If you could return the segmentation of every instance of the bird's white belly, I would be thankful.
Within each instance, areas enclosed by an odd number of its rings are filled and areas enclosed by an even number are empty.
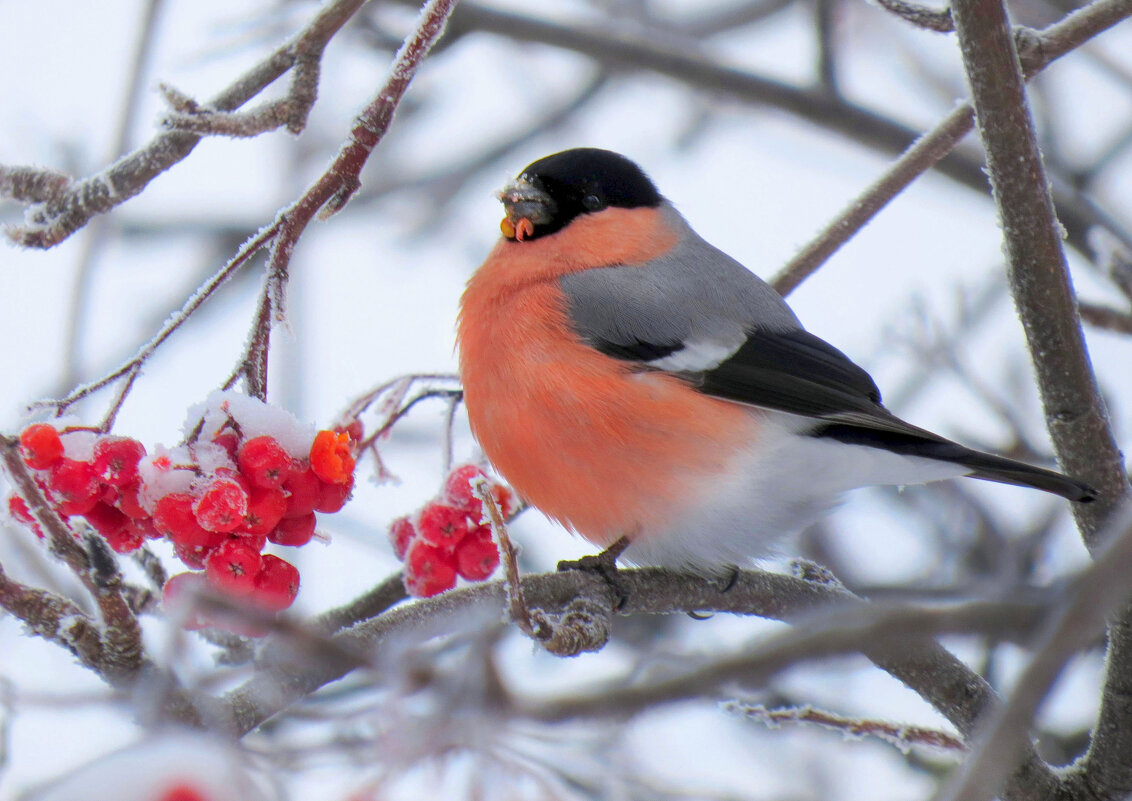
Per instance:
[[[896,454],[884,450],[795,434],[813,422],[781,412],[765,412],[756,446],[737,454],[729,470],[688,488],[695,501],[660,527],[638,533],[624,559],[635,564],[663,566],[710,574],[773,554],[781,540],[806,528],[832,509],[845,491],[862,486],[918,484],[965,475],[970,470],[959,465]]]

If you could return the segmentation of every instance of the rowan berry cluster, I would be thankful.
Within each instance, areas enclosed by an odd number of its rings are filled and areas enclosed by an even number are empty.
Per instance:
[[[299,571],[284,559],[263,552],[268,542],[298,548],[314,538],[318,513],[338,512],[353,490],[356,440],[348,431],[323,430],[313,434],[280,410],[271,410],[279,437],[268,434],[249,435],[264,427],[259,402],[244,397],[238,401],[225,399],[204,414],[196,441],[171,449],[158,448],[150,455],[138,440],[41,423],[29,426],[20,436],[21,454],[51,506],[62,518],[82,517],[118,553],[135,551],[147,538],[167,538],[181,561],[195,572],[173,576],[164,586],[167,600],[192,583],[202,581],[215,590],[273,612],[290,607],[299,589]],[[13,495],[8,501],[11,515],[44,536],[23,499]]]
[[[413,515],[397,519],[391,524],[389,535],[396,556],[405,563],[403,578],[406,589],[414,597],[431,597],[454,587],[458,576],[471,581],[481,581],[489,577],[499,564],[499,552],[492,538],[491,526],[484,521],[483,503],[473,491],[473,482],[483,481],[505,519],[511,517],[519,506],[510,488],[494,482],[476,465],[463,465],[453,470],[447,478],[441,493]]]

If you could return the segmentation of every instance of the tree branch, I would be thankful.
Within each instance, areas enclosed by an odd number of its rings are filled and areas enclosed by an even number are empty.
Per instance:
[[[110,210],[143,191],[154,178],[189,155],[200,140],[200,135],[179,131],[161,133],[144,146],[125,156],[98,173],[75,182],[55,171],[40,171],[24,167],[0,167],[0,194],[33,204],[26,208],[26,224],[8,227],[6,233],[15,243],[26,247],[49,248],[63,241],[95,216]],[[232,111],[247,102],[294,66],[301,52],[323,47],[363,4],[365,0],[337,0],[322,9],[300,33],[234,82],[209,102],[207,107],[220,111]],[[4,191],[11,184],[12,191]]]
[[[462,588],[394,609],[330,637],[331,658],[305,658],[302,664],[288,664],[292,659],[265,659],[256,675],[218,702],[225,710],[219,717],[231,721],[237,736],[250,731],[286,707],[353,669],[362,659],[342,659],[342,653],[371,654],[395,643],[397,647],[468,629],[482,621],[496,621],[506,601],[502,581]],[[978,620],[1002,630],[1033,624],[1039,609],[1031,605],[992,605],[950,616],[947,612],[903,609],[909,616],[904,635],[882,645],[865,637],[839,639],[843,651],[831,651],[824,635],[808,637],[805,646],[812,654],[864,650],[876,663],[924,697],[965,734],[974,730],[977,720],[996,706],[995,693],[984,680],[924,634],[936,630],[964,630]],[[794,635],[805,639],[814,625],[824,633],[828,628],[812,618],[817,610],[869,619],[877,632],[894,631],[885,624],[877,623],[859,599],[837,586],[770,573],[743,571],[732,588],[723,592],[715,583],[693,576],[655,569],[621,570],[617,576],[628,596],[620,615],[667,614],[700,610],[748,614],[805,623]],[[608,602],[604,582],[576,571],[525,577],[521,587],[529,605],[553,615],[595,592],[594,603]],[[1034,774],[1054,784],[1052,775],[1034,755],[1030,763]],[[828,625],[829,630],[839,631],[845,616]],[[595,701],[594,714],[601,714]]]
[[[1039,707],[1070,657],[1090,644],[1102,628],[1110,612],[1126,603],[1132,589],[1127,580],[1128,569],[1132,562],[1132,505],[1128,505],[1116,517],[1100,539],[1104,542],[1091,566],[1075,579],[1063,603],[1044,623],[1031,660],[1016,683],[1008,703],[994,714],[985,729],[979,733],[973,759],[964,765],[943,797],[944,801],[989,801],[1005,776],[1016,763],[1018,750],[1029,746],[1028,730]],[[1126,797],[1127,790],[1090,775],[1088,785],[1103,798]],[[1110,763],[1101,768],[1108,773],[1114,768],[1126,777],[1132,767],[1125,763]],[[1091,763],[1087,758],[1078,771],[1088,774]]]
[[[526,15],[496,10],[465,0],[452,18],[451,33],[458,36],[471,31],[485,31],[518,40],[537,42],[586,55],[608,66],[651,70],[690,87],[776,108],[882,152],[901,153],[919,138],[919,133],[886,117],[818,89],[802,88],[736,68],[725,66],[698,52],[623,29],[552,22]],[[1044,35],[1026,31],[1025,38],[1039,44],[1027,48],[1024,57],[1030,75],[1093,36],[1132,14],[1127,0],[1101,0],[1070,15],[1049,30],[1059,30],[1048,42]],[[1058,192],[1058,208],[1072,246],[1088,254],[1086,235],[1090,228],[1102,222],[1075,192]],[[985,194],[988,188],[981,159],[975,153],[947,152],[930,165],[965,186]],[[1113,232],[1132,246],[1132,237],[1124,231]]]
[[[1034,362],[1047,423],[1060,463],[1066,471],[1094,485],[1101,495],[1091,506],[1074,505],[1074,513],[1087,547],[1097,551],[1101,527],[1128,494],[1128,482],[1085,347],[1054,210],[1025,95],[1022,72],[1006,12],[1000,0],[956,0],[953,13],[1005,239],[1010,284]],[[1022,742],[1033,712],[1062,665],[1055,659],[1039,662],[1031,664],[1034,680],[1020,686],[1014,702],[992,728],[986,747],[980,751],[949,798],[990,798],[1000,778],[1014,763],[1011,757]],[[1091,754],[1105,752],[1104,767],[1121,765],[1122,793],[1132,789],[1132,737],[1109,737],[1106,728],[1132,725],[1132,719],[1113,697],[1119,694],[1114,684],[1125,684],[1132,665],[1126,653],[1132,645],[1129,635],[1127,609],[1110,632],[1108,674],[1096,736],[1108,743],[1092,747]],[[1070,638],[1063,619],[1052,622],[1050,631]],[[1132,13],[1132,2],[1121,1],[1123,11]]]
[[[50,506],[20,457],[18,440],[0,435],[0,460],[13,485],[45,532],[52,554],[67,566],[89,592],[102,617],[100,660],[96,667],[99,674],[112,684],[135,679],[143,666],[143,650],[140,625],[123,592],[124,588],[114,558],[96,559],[76,541],[70,528]]]
[[[787,295],[814,272],[916,178],[941,162],[971,130],[974,124],[972,105],[966,103],[959,106],[932,129],[914,141],[882,176],[849,204],[821,233],[780,269],[771,283],[782,295]],[[1044,69],[1051,63],[1132,14],[1127,0],[1100,0],[1071,14],[1037,34],[1030,33],[1024,38],[1026,45],[1023,63],[1027,79]],[[1059,195],[1058,202],[1063,214],[1074,205],[1080,205],[1080,199]],[[1087,242],[1074,242],[1077,248],[1087,247]]]

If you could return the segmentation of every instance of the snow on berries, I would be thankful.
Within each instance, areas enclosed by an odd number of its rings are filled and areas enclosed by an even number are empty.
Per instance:
[[[473,482],[482,482],[506,518],[513,516],[518,508],[518,500],[509,488],[493,480],[477,465],[462,465],[452,470],[446,478],[440,495],[427,503],[415,515],[394,519],[389,530],[389,539],[395,555],[405,563],[403,578],[406,589],[414,597],[429,597],[454,588],[458,577],[471,581],[481,581],[489,578],[498,566],[500,557],[489,526],[484,521],[483,504],[473,490]]]
[[[362,429],[316,431],[285,411],[232,391],[217,392],[189,410],[185,443],[169,449],[158,445],[150,451],[134,438],[108,435],[57,421],[29,425],[20,435],[20,454],[55,511],[73,526],[73,518],[82,517],[114,550],[124,554],[139,548],[147,538],[166,538],[177,556],[192,572],[172,576],[165,586],[167,600],[188,586],[198,586],[241,599],[258,608],[274,612],[288,608],[297,596],[300,572],[282,557],[262,553],[268,542],[287,547],[302,547],[314,538],[318,522],[317,513],[337,513],[353,493],[356,452]],[[23,498],[13,494],[6,503],[10,517],[43,537],[42,531]]]

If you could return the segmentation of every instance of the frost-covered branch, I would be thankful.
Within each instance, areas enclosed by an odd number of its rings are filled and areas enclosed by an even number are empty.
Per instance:
[[[0,565],[0,606],[23,623],[31,633],[60,645],[72,653],[85,665],[97,671],[100,669],[103,652],[101,636],[97,626],[82,610],[69,600],[45,591],[24,585],[9,578]]]
[[[99,661],[95,667],[102,676],[113,683],[135,679],[143,664],[143,650],[140,625],[127,599],[123,582],[114,558],[100,549],[105,547],[99,540],[91,550],[84,549],[77,541],[68,525],[50,505],[20,457],[18,441],[0,435],[0,460],[9,479],[46,535],[52,554],[70,569],[88,591],[101,616]]]
[[[236,255],[193,293],[181,308],[171,316],[157,333],[136,352],[134,356],[106,375],[94,381],[78,386],[63,398],[38,401],[31,408],[52,408],[60,415],[74,404],[119,379],[125,377],[125,384],[114,400],[102,425],[108,430],[140,369],[164,342],[239,269],[267,243],[276,231],[276,224],[262,230],[242,245]]]
[[[628,615],[707,611],[749,614],[801,622],[800,638],[815,625],[817,610],[844,608],[854,615],[870,615],[854,596],[834,586],[758,571],[742,571],[733,587],[724,592],[715,581],[654,569],[619,571],[618,578],[626,593],[626,602],[617,614]],[[993,692],[984,681],[934,642],[911,634],[917,625],[920,635],[934,630],[984,630],[989,626],[1012,638],[1034,622],[1039,610],[1031,605],[992,605],[949,616],[944,612],[908,612],[914,618],[896,650],[870,646],[867,637],[846,635],[840,646],[849,651],[865,648],[883,668],[918,691],[962,731],[971,732],[977,719],[995,704]],[[498,620],[506,599],[502,581],[466,587],[384,612],[333,636],[334,652],[371,652],[389,643],[406,644],[468,629],[472,623]],[[351,666],[336,658],[326,662],[314,656],[301,666],[275,665],[261,660],[261,672],[224,699],[239,733],[249,731],[294,702],[343,675]],[[546,613],[561,614],[582,599],[609,604],[609,587],[594,576],[576,571],[525,577],[521,583],[527,604]],[[598,701],[572,709],[569,714],[616,714],[618,692],[604,713]],[[566,707],[540,707],[539,718],[562,718]],[[822,636],[806,639],[815,654],[825,647]],[[636,708],[633,701],[624,703],[622,713]]]
[[[938,164],[953,151],[974,126],[974,112],[970,103],[960,104],[932,129],[914,141],[877,181],[847,205],[829,225],[782,268],[770,283],[785,296],[811,275],[843,245],[859,232],[873,217],[917,178]],[[1027,47],[1021,55],[1025,78],[1030,78],[1060,58],[1132,14],[1126,0],[1100,0],[1071,14],[1040,32],[1031,32],[1024,37]],[[1068,198],[1058,197],[1063,222],[1069,227],[1073,205]],[[1075,246],[1087,250],[1083,228]]]
[[[143,147],[125,156],[98,173],[79,180],[73,180],[55,171],[24,167],[0,167],[0,194],[30,204],[25,212],[26,223],[6,229],[8,237],[23,247],[49,248],[63,241],[96,215],[105,213],[143,191],[154,178],[188,156],[200,140],[200,135],[182,131],[167,131],[158,135]],[[231,111],[240,107],[313,52],[319,52],[363,4],[364,0],[337,0],[323,8],[299,34],[235,81],[207,104],[207,108],[221,112]],[[292,119],[306,118],[297,112]]]
[[[722,706],[724,710],[771,728],[777,728],[787,723],[811,724],[834,731],[851,738],[875,738],[894,746],[902,752],[907,753],[915,746],[952,752],[964,752],[967,745],[960,739],[942,730],[907,724],[899,724],[888,721],[844,716],[808,705],[773,708],[739,701],[726,701]]]
[[[820,88],[801,87],[717,62],[696,43],[673,44],[672,37],[649,37],[635,29],[606,25],[570,24],[483,6],[466,0],[453,16],[450,36],[462,35],[472,31],[483,31],[519,40],[542,43],[590,57],[609,68],[645,69],[665,76],[695,90],[709,92],[778,109],[883,153],[901,153],[917,142],[921,134],[881,113],[852,103]],[[1051,62],[1132,14],[1125,0],[1098,0],[1042,32],[1022,31],[1018,35],[1028,43],[1022,52],[1028,75],[1041,70]],[[946,149],[915,174],[933,167],[965,186],[985,194],[988,186],[980,155]],[[1086,235],[1090,228],[1112,222],[1099,219],[1092,208],[1074,193],[1057,191],[1056,202],[1072,246],[1087,253]],[[1132,243],[1132,234],[1117,232],[1123,239]]]
[[[1097,489],[1100,497],[1094,504],[1074,506],[1074,515],[1088,545],[1129,489],[1122,461],[1091,366],[1077,314],[1075,296],[1061,243],[1062,239],[1025,95],[1023,74],[1006,14],[999,0],[965,0],[953,9],[978,121],[1005,239],[1011,287],[1034,362],[1048,427],[1062,469]],[[1125,10],[1132,12],[1132,4],[1124,1]],[[1040,44],[1030,51],[1043,52]]]

